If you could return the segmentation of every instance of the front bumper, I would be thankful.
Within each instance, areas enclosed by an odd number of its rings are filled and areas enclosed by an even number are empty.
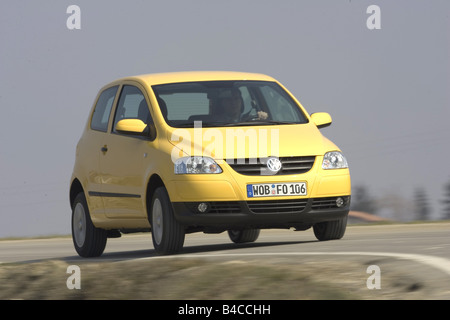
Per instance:
[[[295,228],[300,230],[305,229],[319,222],[338,220],[347,216],[349,211],[350,203],[350,196],[343,196],[341,197],[311,198],[304,198],[284,200],[230,201],[224,201],[204,202],[206,205],[206,210],[202,202],[174,202],[172,203],[176,219],[188,229],[193,228],[215,231],[221,231],[229,229],[234,229],[257,228],[261,229],[270,228]],[[344,200],[340,207],[336,203],[337,198],[341,198]]]

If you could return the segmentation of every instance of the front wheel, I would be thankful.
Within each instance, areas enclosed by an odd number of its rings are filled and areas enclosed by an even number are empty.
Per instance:
[[[338,220],[332,221],[322,222],[318,223],[313,226],[314,233],[317,239],[320,241],[340,239],[343,237],[346,230],[347,222],[347,216]]]
[[[75,249],[81,257],[93,257],[100,256],[103,252],[105,248],[107,240],[107,232],[106,230],[95,227],[92,222],[84,193],[80,192],[76,197],[73,204],[72,213],[72,236]]]
[[[259,236],[260,232],[260,229],[245,229],[243,230],[228,230],[228,234],[231,241],[235,243],[241,243],[252,242],[256,241]]]
[[[181,250],[184,244],[185,234],[184,228],[175,218],[170,200],[167,191],[163,186],[156,189],[152,200],[151,207],[150,221],[152,234],[152,239],[155,250],[160,254],[170,254],[175,253]]]

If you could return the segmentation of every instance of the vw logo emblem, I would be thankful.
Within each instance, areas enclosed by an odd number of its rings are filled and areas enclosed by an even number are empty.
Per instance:
[[[274,157],[270,157],[267,161],[267,167],[271,172],[276,173],[280,170],[282,165],[280,160],[278,158]]]

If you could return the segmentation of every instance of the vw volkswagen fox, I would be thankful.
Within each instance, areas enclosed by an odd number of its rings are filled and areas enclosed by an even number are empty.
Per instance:
[[[173,254],[182,250],[186,234],[195,232],[214,233],[227,232],[231,242],[238,243],[257,241],[261,229],[276,228],[302,230],[312,228],[316,238],[322,241],[342,238],[346,229],[351,193],[350,175],[347,160],[337,146],[320,133],[320,129],[330,125],[332,120],[328,113],[314,113],[310,115],[300,103],[281,83],[267,75],[235,72],[181,72],[132,76],[116,80],[106,85],[99,91],[76,149],[76,157],[70,187],[71,222],[73,243],[78,254],[84,258],[102,255],[108,239],[127,233],[150,231],[155,251],[160,254]]]

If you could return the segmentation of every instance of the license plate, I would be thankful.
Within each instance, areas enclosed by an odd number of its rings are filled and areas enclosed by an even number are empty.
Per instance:
[[[285,196],[298,195],[303,196],[307,195],[307,187],[306,182],[297,182],[293,183],[277,183],[255,184],[247,184],[247,195],[249,198],[260,197],[281,196]]]

